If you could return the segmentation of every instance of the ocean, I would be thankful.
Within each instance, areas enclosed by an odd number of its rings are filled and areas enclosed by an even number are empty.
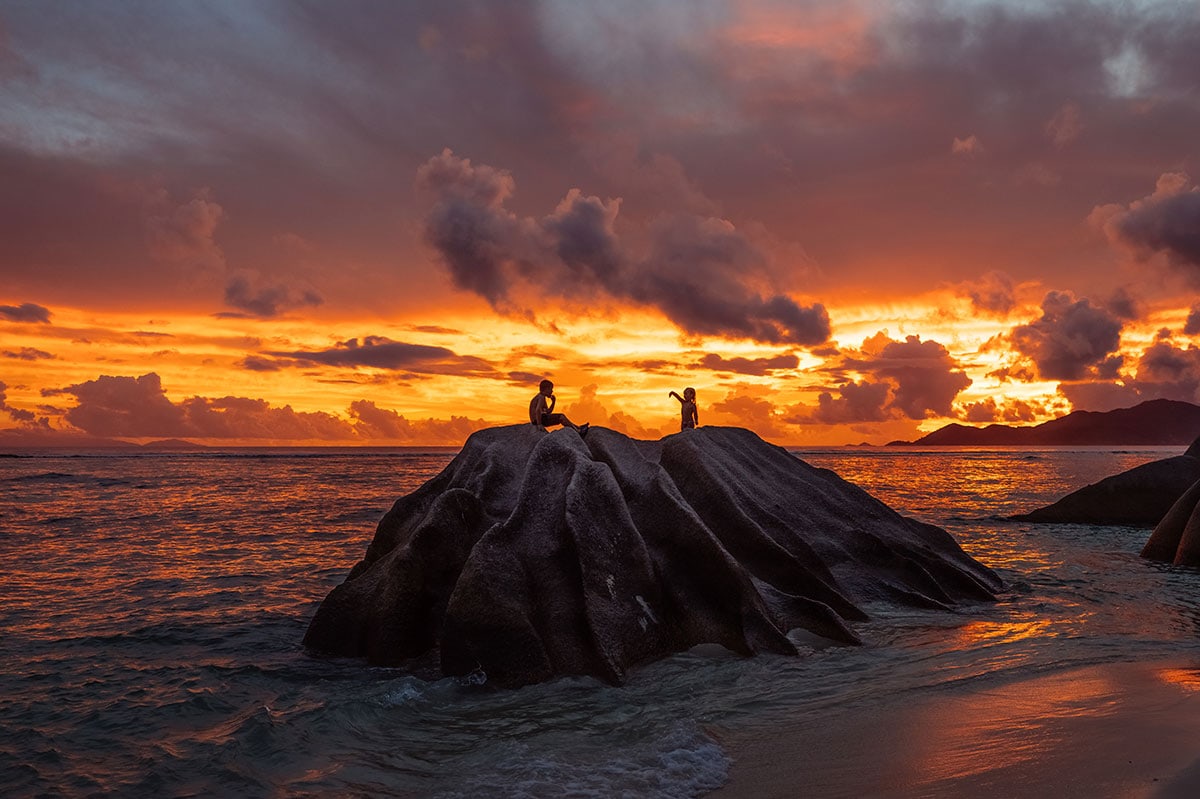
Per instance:
[[[364,553],[378,520],[394,501],[440,471],[455,454],[445,450],[208,450],[200,452],[33,452],[0,460],[0,796],[173,796],[694,797],[721,787],[745,753],[737,743],[803,723],[815,729],[892,702],[945,697],[1097,664],[1167,661],[1200,663],[1200,572],[1145,562],[1137,556],[1150,531],[1135,528],[1011,523],[1003,517],[1047,503],[1075,488],[1151,460],[1178,454],[1180,448],[1109,448],[996,451],[847,448],[796,451],[795,455],[855,482],[903,513],[946,527],[970,554],[996,570],[1008,585],[999,600],[946,613],[868,606],[873,619],[856,627],[866,644],[840,648],[797,637],[802,656],[741,658],[707,646],[637,669],[624,687],[574,677],[511,691],[494,691],[471,680],[424,680],[400,670],[312,655],[299,644],[316,606]]]

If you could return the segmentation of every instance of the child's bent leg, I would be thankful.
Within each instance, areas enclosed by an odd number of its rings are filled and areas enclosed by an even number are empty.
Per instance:
[[[586,433],[590,425],[589,423],[585,423],[582,425],[577,425],[564,415],[561,418],[564,425],[573,429],[581,435]]]

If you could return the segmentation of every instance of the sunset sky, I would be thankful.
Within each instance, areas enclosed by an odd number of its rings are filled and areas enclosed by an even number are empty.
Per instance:
[[[1200,403],[1200,2],[747,1],[529,2],[0,2],[0,429],[0,446],[85,440],[79,436],[233,444],[458,444],[476,427],[521,422],[540,378],[555,380],[559,405],[571,418],[650,438],[678,430],[679,408],[667,392],[696,387],[701,424],[740,424],[779,444],[821,445],[910,439],[948,423],[1037,423],[1075,409],[1106,410],[1161,396]]]

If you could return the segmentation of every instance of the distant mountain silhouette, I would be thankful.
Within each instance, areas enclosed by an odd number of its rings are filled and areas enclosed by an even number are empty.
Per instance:
[[[952,423],[912,442],[894,441],[887,446],[1066,446],[1111,445],[1127,446],[1188,445],[1200,435],[1200,406],[1187,402],[1158,399],[1144,402],[1136,406],[1105,412],[1075,411],[1063,417],[1034,426],[1021,427],[993,424],[981,428]]]
[[[174,438],[152,441],[141,445],[143,449],[152,450],[186,450],[209,449],[207,445],[197,443],[189,440]]]

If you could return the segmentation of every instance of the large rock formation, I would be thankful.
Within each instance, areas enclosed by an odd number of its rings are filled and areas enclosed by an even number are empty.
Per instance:
[[[1039,522],[1142,526],[1149,527],[1158,523],[1187,489],[1200,478],[1200,437],[1182,455],[1151,462],[1109,477],[1071,493],[1054,503],[1026,514],[1012,516],[1014,520]]]
[[[1142,558],[1170,562],[1177,565],[1200,566],[1200,479],[1176,501],[1155,528],[1141,553]]]
[[[364,558],[321,604],[304,638],[309,647],[341,656],[363,656],[375,664],[399,664],[437,648],[443,674],[461,675],[483,670],[490,684],[513,687],[561,675],[589,675],[620,684],[629,667],[704,643],[717,643],[741,654],[796,652],[786,633],[797,627],[837,642],[858,642],[849,623],[867,618],[862,606],[870,601],[944,609],[964,600],[991,600],[1001,584],[995,574],[966,555],[945,530],[901,516],[830,471],[814,468],[741,428],[704,427],[649,443],[595,426],[583,438],[568,428],[547,434],[525,425],[479,430],[441,474],[399,501],[382,520]]]

